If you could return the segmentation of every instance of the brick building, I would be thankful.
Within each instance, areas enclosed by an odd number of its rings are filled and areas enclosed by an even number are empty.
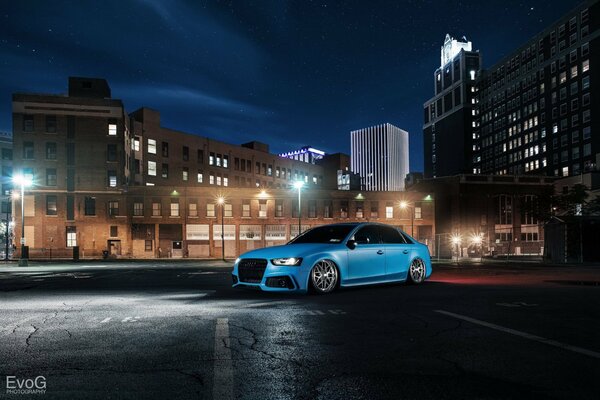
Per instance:
[[[271,154],[268,145],[258,142],[237,145],[161,127],[159,112],[144,107],[128,115],[121,101],[112,98],[109,86],[104,79],[69,78],[69,95],[13,94],[14,173],[33,176],[34,185],[26,190],[24,231],[31,258],[70,257],[76,247],[81,257],[101,257],[104,250],[116,257],[221,257],[221,216],[224,227],[225,256],[232,257],[253,248],[284,243],[298,233],[298,194],[291,184],[302,180],[302,231],[313,225],[342,221],[375,220],[406,227],[414,224],[415,237],[429,242],[434,234],[432,207],[421,193],[337,191],[337,162],[312,164]],[[415,205],[409,211],[398,209],[401,199]],[[15,235],[21,236],[21,218],[15,218]],[[217,204],[217,197],[225,198],[225,205]],[[20,200],[13,204],[20,211]]]

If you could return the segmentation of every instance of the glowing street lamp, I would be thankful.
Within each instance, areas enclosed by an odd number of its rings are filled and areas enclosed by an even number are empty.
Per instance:
[[[411,236],[414,236],[414,206],[410,205],[411,204],[404,200],[400,201],[399,205],[401,209],[409,209],[411,213]]]
[[[456,257],[458,263],[459,255],[459,247],[462,241],[462,238],[460,234],[455,234],[451,236],[451,240],[452,244],[456,247]]]
[[[293,185],[298,191],[298,233],[297,235],[299,236],[301,232],[301,190],[304,185],[304,182],[300,181],[296,181]]]
[[[221,210],[221,232],[222,252],[222,260],[225,261],[224,237],[224,211],[225,199],[222,195],[217,198],[217,202],[220,206]]]
[[[25,198],[24,194],[25,190],[25,187],[30,187],[33,183],[32,177],[28,175],[17,175],[13,177],[13,183],[21,187],[21,217],[22,221],[21,232],[21,250],[19,262],[19,266],[28,266],[28,258],[24,256],[25,242],[25,235],[24,231],[25,225],[24,204]]]

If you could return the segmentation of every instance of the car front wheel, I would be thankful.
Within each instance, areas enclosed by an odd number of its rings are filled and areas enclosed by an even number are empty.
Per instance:
[[[419,284],[423,282],[425,278],[426,274],[426,269],[425,262],[421,259],[417,258],[412,261],[409,268],[408,275],[408,279],[411,284]]]
[[[312,287],[318,294],[324,294],[332,292],[337,286],[339,277],[337,268],[333,262],[328,260],[321,260],[315,264],[311,271],[310,275]]]

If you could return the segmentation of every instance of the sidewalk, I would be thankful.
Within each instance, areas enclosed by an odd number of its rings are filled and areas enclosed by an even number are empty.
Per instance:
[[[9,272],[17,272],[21,273],[34,272],[42,272],[47,271],[58,272],[62,271],[69,272],[81,270],[110,270],[141,269],[154,268],[158,269],[183,268],[197,269],[202,268],[218,268],[229,269],[233,267],[234,259],[225,261],[212,259],[158,259],[156,260],[81,260],[77,262],[61,260],[42,261],[38,260],[33,261],[29,260],[28,266],[18,266],[18,261],[0,262],[0,273]]]

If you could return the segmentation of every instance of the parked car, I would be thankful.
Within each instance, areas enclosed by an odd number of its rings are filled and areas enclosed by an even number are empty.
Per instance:
[[[245,286],[254,286],[266,291],[293,291],[306,292],[310,289],[322,294],[331,292],[340,287],[401,281],[419,284],[429,277],[432,271],[430,256],[427,247],[396,227],[377,223],[340,223],[319,226],[304,232],[285,245],[257,249],[242,254],[235,262],[232,277],[234,287]]]

